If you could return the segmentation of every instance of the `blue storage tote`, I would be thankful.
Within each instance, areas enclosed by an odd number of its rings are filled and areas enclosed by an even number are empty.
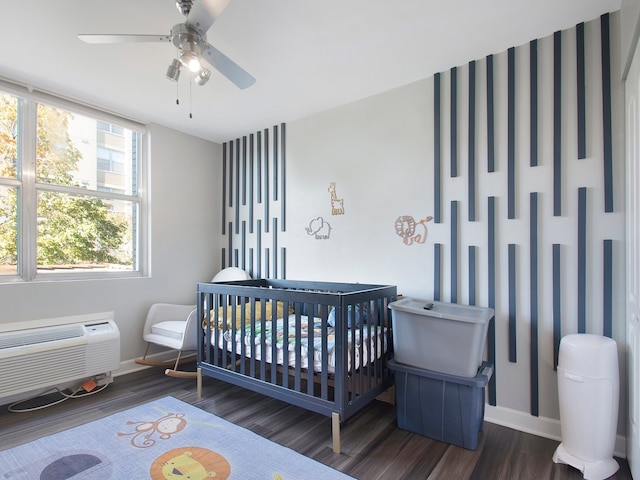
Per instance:
[[[388,364],[395,376],[397,419],[398,428],[472,450],[476,449],[478,444],[478,435],[483,427],[485,399],[484,390],[493,372],[493,367],[490,363],[484,362],[475,377],[454,376],[397,363],[391,359]]]

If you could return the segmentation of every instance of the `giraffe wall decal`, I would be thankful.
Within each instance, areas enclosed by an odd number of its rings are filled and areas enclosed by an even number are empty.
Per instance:
[[[336,191],[336,186],[335,182],[330,182],[330,186],[329,186],[328,190],[330,194],[331,207],[331,211],[332,215],[340,215],[344,214],[344,200],[341,198],[337,198]]]

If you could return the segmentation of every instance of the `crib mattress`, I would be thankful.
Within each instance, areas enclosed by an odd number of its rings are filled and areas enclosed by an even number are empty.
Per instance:
[[[234,336],[232,329],[226,329],[218,338],[218,347],[231,352],[235,341],[235,353],[243,354],[243,344],[245,356],[259,361],[263,359],[268,363],[273,363],[273,338],[276,342],[276,355],[275,364],[284,365],[286,348],[287,365],[295,368],[299,357],[301,369],[309,369],[309,324],[313,325],[313,370],[318,373],[322,372],[323,344],[321,322],[319,318],[301,316],[300,329],[299,356],[296,352],[296,314],[291,314],[288,319],[286,336],[284,319],[279,319],[275,322],[264,322],[264,328],[262,322],[256,322],[253,329],[249,323],[244,329],[237,329]],[[347,345],[348,371],[359,368],[381,357],[386,350],[386,328],[366,325],[348,329]],[[326,352],[328,373],[335,373],[335,328],[326,327]]]

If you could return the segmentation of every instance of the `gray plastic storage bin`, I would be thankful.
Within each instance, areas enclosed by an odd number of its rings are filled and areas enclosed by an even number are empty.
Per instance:
[[[394,360],[399,363],[457,376],[474,377],[482,363],[485,343],[489,322],[494,315],[494,309],[417,299],[406,297],[391,303],[388,307],[392,310],[393,332]]]
[[[397,424],[398,428],[472,450],[477,449],[479,432],[483,429],[485,399],[484,390],[493,372],[493,366],[485,361],[474,378],[449,375],[399,364],[391,359],[388,367],[394,372],[396,389]]]

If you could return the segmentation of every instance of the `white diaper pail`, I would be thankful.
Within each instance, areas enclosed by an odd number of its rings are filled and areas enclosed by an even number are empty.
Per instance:
[[[613,457],[616,435],[618,415],[619,381],[617,347],[615,341],[607,337],[590,334],[572,334],[561,338],[557,372],[562,442],[557,448],[553,456],[553,462],[571,465],[581,471],[586,480],[601,480],[613,475],[620,467]]]

